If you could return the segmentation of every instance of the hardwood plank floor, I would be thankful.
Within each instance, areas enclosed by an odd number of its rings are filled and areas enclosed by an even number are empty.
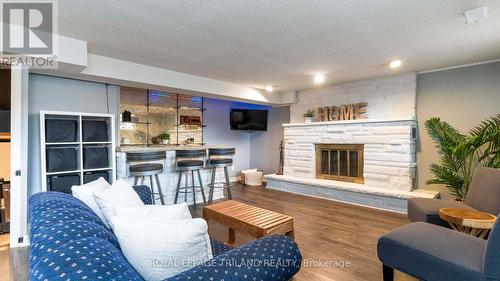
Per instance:
[[[236,184],[232,189],[233,200],[240,201],[288,215],[294,217],[295,240],[298,244],[304,258],[309,264],[304,263],[300,272],[295,276],[294,280],[334,280],[338,281],[367,280],[382,280],[382,268],[376,253],[376,244],[379,237],[388,232],[409,222],[405,215],[316,198],[272,190],[261,187],[253,187]],[[228,237],[227,228],[214,222],[210,222],[209,229],[210,235],[220,241],[226,241]],[[236,245],[240,245],[255,239],[247,235],[236,232]],[[416,280],[397,271],[395,281]],[[199,205],[195,208],[191,206],[192,216],[201,217],[202,206]],[[337,266],[325,266],[325,262],[339,262]]]
[[[376,241],[381,235],[409,222],[404,215],[326,200],[266,189],[262,187],[252,187],[236,184],[233,188],[233,199],[289,215],[294,217],[295,237],[304,258],[309,264],[304,263],[300,272],[295,276],[293,280],[317,281],[326,280],[345,281],[362,280],[382,280],[382,269],[376,253]],[[4,246],[0,248],[0,281],[19,280],[26,280],[28,248],[22,248],[11,250]],[[226,241],[228,234],[227,227],[211,222],[209,226],[210,235],[221,241]],[[250,236],[236,232],[236,244],[240,245],[254,239]],[[395,280],[400,281],[416,280],[403,274],[396,272]],[[194,217],[201,217],[202,205],[190,208]],[[336,262],[343,262],[344,266],[336,265],[325,266],[324,262]],[[11,260],[13,264],[9,264],[9,255]]]
[[[3,234],[5,235],[0,235],[0,280],[11,280],[11,277],[9,263],[9,235],[7,234]]]
[[[0,281],[21,281],[28,280],[28,253],[29,247],[9,248],[9,234],[0,235]]]

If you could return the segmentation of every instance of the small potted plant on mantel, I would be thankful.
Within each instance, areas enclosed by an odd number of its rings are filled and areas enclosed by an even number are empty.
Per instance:
[[[308,109],[303,115],[305,119],[306,124],[307,123],[309,123],[313,122],[314,116],[314,110]]]
[[[166,132],[161,134],[158,136],[161,140],[163,145],[164,144],[169,144],[170,136],[170,134]]]

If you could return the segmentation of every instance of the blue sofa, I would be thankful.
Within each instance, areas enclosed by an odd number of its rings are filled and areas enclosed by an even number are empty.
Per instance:
[[[117,238],[103,223],[92,210],[79,200],[67,194],[56,192],[43,192],[32,195],[29,200],[29,211],[31,226],[30,231],[29,280],[144,280],[128,262],[122,253]],[[219,242],[212,240],[213,259],[203,264],[171,277],[165,280],[287,280],[294,276],[300,269],[302,258],[297,243],[285,236],[278,235],[266,237],[253,241],[238,248],[231,248]],[[134,188],[145,204],[151,204],[152,200],[149,186],[136,186]]]

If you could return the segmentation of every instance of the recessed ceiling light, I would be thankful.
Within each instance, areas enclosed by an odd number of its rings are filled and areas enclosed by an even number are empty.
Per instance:
[[[322,74],[318,74],[314,76],[314,81],[316,84],[320,84],[324,82],[325,80],[325,76]]]
[[[266,87],[266,91],[269,92],[273,92],[274,87],[270,85]]]
[[[392,69],[398,68],[402,65],[402,61],[400,60],[394,60],[389,63],[390,68],[394,68]]]

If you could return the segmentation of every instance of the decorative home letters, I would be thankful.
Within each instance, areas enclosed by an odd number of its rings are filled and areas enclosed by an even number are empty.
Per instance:
[[[331,106],[319,107],[317,110],[318,121],[331,121],[350,120],[365,119],[364,113],[366,112],[367,103],[354,103],[356,104],[351,104],[336,106]]]

